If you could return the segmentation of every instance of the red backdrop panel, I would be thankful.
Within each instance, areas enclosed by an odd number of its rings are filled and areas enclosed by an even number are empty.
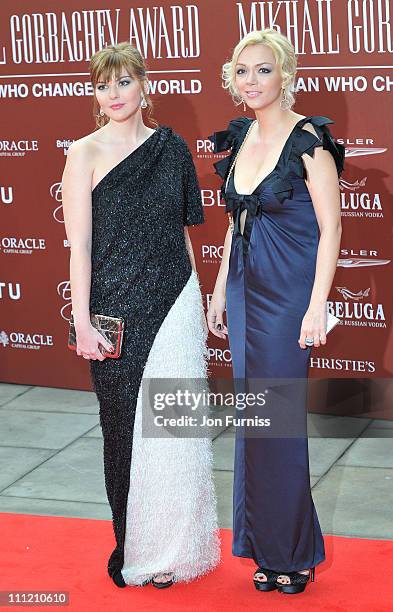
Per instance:
[[[93,0],[86,5],[80,1],[57,2],[19,0],[2,2],[0,25],[0,93],[2,104],[0,199],[1,215],[0,246],[0,333],[1,381],[85,389],[91,388],[87,364],[66,348],[67,322],[71,310],[68,263],[69,249],[65,241],[60,182],[69,143],[94,130],[92,111],[92,92],[88,76],[88,62],[92,53],[107,44],[128,40],[139,47],[148,63],[155,114],[160,124],[170,125],[187,139],[198,169],[207,223],[191,230],[206,306],[212,293],[220,260],[227,219],[218,197],[219,181],[211,166],[218,156],[213,154],[206,135],[225,128],[230,118],[243,114],[242,107],[235,108],[228,94],[221,88],[220,68],[239,39],[249,30],[275,26],[291,38],[299,55],[297,113],[326,115],[334,119],[333,133],[347,148],[346,169],[341,181],[343,235],[341,253],[329,300],[333,311],[342,318],[344,324],[333,332],[326,347],[315,350],[311,362],[311,377],[390,377],[393,365],[391,265],[392,183],[390,151],[393,145],[393,129],[391,119],[391,91],[393,84],[392,1],[314,0],[259,2],[224,0],[196,0],[189,4],[180,3],[118,0],[115,9],[111,3]],[[231,357],[227,342],[210,337],[211,370],[214,375],[230,376]]]

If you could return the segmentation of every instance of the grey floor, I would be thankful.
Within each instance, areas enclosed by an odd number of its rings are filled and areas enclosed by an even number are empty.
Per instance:
[[[103,519],[111,519],[104,486],[102,460],[102,441],[96,397],[93,393],[49,388],[6,384],[0,384],[0,511],[20,513]],[[310,414],[308,426],[312,493],[324,534],[330,534],[382,539],[393,539],[393,422],[358,418],[333,417]],[[234,440],[232,433],[227,430],[214,440],[215,462],[215,478],[221,527],[231,527],[231,510]],[[328,437],[333,432],[340,432],[340,437]]]

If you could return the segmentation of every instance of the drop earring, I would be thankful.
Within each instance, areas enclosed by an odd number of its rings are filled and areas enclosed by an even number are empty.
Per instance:
[[[243,111],[245,112],[247,107],[246,106],[246,105],[243,98],[241,98],[239,102],[235,105],[238,106],[241,104],[243,104]]]
[[[284,88],[283,90],[284,94],[280,102],[280,108],[283,110],[287,110],[290,108],[290,104],[286,94],[286,90]]]
[[[147,102],[145,97],[142,93],[141,100],[141,107],[142,109],[146,109],[148,105],[147,106]]]

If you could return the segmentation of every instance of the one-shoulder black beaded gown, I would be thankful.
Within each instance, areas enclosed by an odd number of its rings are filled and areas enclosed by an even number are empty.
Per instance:
[[[139,584],[159,572],[174,572],[176,581],[187,581],[210,570],[219,562],[219,551],[215,495],[212,477],[212,447],[209,439],[164,439],[141,437],[142,386],[142,378],[196,378],[205,376],[207,367],[206,338],[202,301],[198,278],[192,268],[185,243],[184,226],[204,223],[204,219],[199,187],[191,154],[182,138],[166,127],[159,127],[143,144],[108,172],[92,191],[92,272],[90,311],[125,318],[125,330],[121,358],[90,362],[93,383],[99,402],[99,412],[104,444],[104,470],[106,491],[112,512],[116,546],[107,562],[110,577],[121,571],[126,584]]]
[[[301,349],[298,344],[301,323],[308,306],[313,286],[319,237],[319,229],[311,197],[305,182],[306,173],[302,158],[304,154],[313,155],[315,147],[322,147],[332,153],[339,175],[343,169],[344,147],[334,141],[327,126],[332,121],[326,117],[309,116],[298,122],[286,142],[275,169],[265,177],[251,195],[239,194],[236,189],[232,164],[254,120],[242,117],[231,121],[227,130],[215,133],[210,138],[217,153],[231,148],[231,154],[215,164],[216,172],[224,179],[222,194],[226,202],[226,211],[232,213],[234,224],[226,289],[226,303],[228,331],[235,381],[243,386],[259,380],[274,381],[284,389],[278,378],[295,381],[296,393],[280,406],[280,414],[290,426],[292,418],[299,433],[280,436],[247,436],[240,427],[236,432],[233,503],[233,555],[253,558],[258,566],[282,572],[300,571],[315,566],[325,559],[323,538],[310,490],[308,448],[306,429],[306,382],[311,348]],[[307,123],[312,123],[317,136],[303,127]],[[271,402],[271,416],[274,421],[276,404]],[[245,223],[242,229],[240,217],[245,210]]]

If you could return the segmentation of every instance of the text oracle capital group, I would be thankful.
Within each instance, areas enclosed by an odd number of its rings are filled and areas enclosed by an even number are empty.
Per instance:
[[[127,40],[138,48],[145,59],[172,59],[196,58],[200,56],[200,35],[198,6],[190,4],[182,5],[144,7],[133,7],[129,9],[112,8],[74,11],[39,12],[9,15],[9,48],[0,42],[0,64],[19,64],[72,62],[89,61],[92,55],[103,47]]]

